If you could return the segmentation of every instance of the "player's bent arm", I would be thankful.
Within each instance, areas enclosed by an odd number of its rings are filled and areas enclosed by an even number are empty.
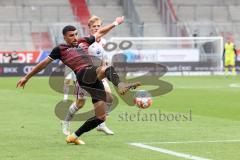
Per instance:
[[[45,59],[36,65],[33,69],[34,70],[30,70],[32,71],[30,72],[25,76],[27,80],[28,79],[29,79],[36,74],[41,71],[45,68],[47,68],[45,67],[53,61],[51,58],[47,57]]]
[[[106,34],[112,29],[116,26],[119,25],[124,22],[124,18],[123,16],[121,17],[117,17],[115,21],[112,23],[105,26],[100,29],[94,34],[93,34],[95,37],[95,39],[98,39],[102,37]]]
[[[36,65],[33,69],[34,70],[32,70],[26,75],[22,78],[21,78],[17,84],[17,87],[23,87],[23,89],[25,85],[30,78],[42,70],[50,63],[54,60],[49,57],[46,57],[45,59]]]
[[[112,23],[113,24],[109,24],[100,29],[94,34],[92,35],[95,36],[95,39],[98,39],[102,37],[106,34],[113,28],[116,26]]]

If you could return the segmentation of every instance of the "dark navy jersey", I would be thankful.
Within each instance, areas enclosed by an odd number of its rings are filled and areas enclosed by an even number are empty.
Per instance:
[[[92,61],[91,57],[88,53],[88,48],[91,44],[95,42],[95,37],[93,36],[88,36],[90,37],[85,37],[78,40],[78,47],[74,47],[66,44],[61,44],[55,47],[51,52],[49,56],[51,59],[56,60],[54,59],[59,59],[66,65],[70,68],[76,73],[77,73],[82,69],[87,66],[88,66],[92,65]]]

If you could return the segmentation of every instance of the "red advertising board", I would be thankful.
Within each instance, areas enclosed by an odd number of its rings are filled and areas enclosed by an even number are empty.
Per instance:
[[[46,58],[50,53],[49,51],[11,51],[13,52],[0,51],[0,64],[3,63],[34,63],[38,63]],[[57,61],[56,61],[53,63],[57,63]]]
[[[40,51],[20,51],[14,52],[16,51],[10,52],[1,52],[0,50],[0,63],[36,63],[38,60],[40,56]]]

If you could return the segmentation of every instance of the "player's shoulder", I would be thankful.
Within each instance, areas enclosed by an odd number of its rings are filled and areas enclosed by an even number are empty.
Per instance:
[[[59,52],[60,50],[60,46],[59,45],[55,46],[52,50],[52,52]]]
[[[104,46],[105,46],[107,42],[106,39],[102,38],[101,37],[100,43]]]
[[[55,47],[55,49],[60,50],[64,50],[69,48],[70,46],[66,44],[63,43],[58,45]]]
[[[95,37],[92,35],[88,35],[90,36],[86,36],[78,39],[78,43],[80,44],[81,43],[86,43],[91,44],[95,42]]]

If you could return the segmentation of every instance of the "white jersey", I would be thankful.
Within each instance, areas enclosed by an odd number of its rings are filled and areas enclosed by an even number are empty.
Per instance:
[[[106,40],[102,38],[101,39],[99,42],[95,42],[89,46],[88,51],[89,54],[94,56],[102,60],[104,60],[104,52],[105,54],[104,48],[103,48],[106,43]]]
[[[101,39],[99,42],[95,42],[89,46],[88,50],[88,54],[89,54],[100,59],[103,63],[107,62],[105,60],[106,56],[105,55],[105,51],[103,47],[105,46],[106,42],[106,40],[102,38]],[[75,93],[76,98],[79,99],[86,99],[87,95],[87,92],[79,86],[77,86]],[[107,80],[106,79],[106,78],[102,80],[104,87],[107,92],[111,93],[111,90]],[[97,61],[96,63],[98,63]]]

